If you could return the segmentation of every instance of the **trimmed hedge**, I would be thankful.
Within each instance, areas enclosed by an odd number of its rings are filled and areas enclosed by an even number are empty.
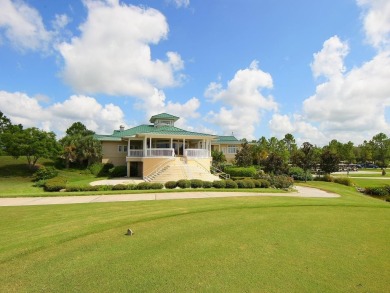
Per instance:
[[[57,177],[50,179],[46,180],[44,187],[44,190],[50,192],[54,192],[66,189],[66,179],[62,177]]]
[[[150,189],[155,190],[163,189],[164,185],[161,183],[151,183],[150,185]]]
[[[225,188],[226,186],[226,184],[224,180],[215,180],[214,182],[213,180],[213,184],[212,182],[214,188],[220,189],[221,188]]]
[[[173,189],[177,187],[177,182],[175,181],[169,181],[165,183],[165,188],[169,189]]]
[[[257,179],[257,181],[262,185],[259,187],[264,188],[269,188],[270,186],[271,185],[269,181],[265,179]]]
[[[209,188],[213,187],[213,182],[207,181],[203,181],[203,188]]]
[[[182,189],[189,188],[191,187],[191,181],[189,180],[182,179],[178,181],[177,182],[177,186]]]
[[[142,182],[138,184],[137,187],[138,190],[147,190],[151,189],[151,183],[147,182]]]
[[[255,167],[236,167],[233,166],[229,167],[225,167],[224,172],[228,174],[230,174],[231,177],[253,177],[257,172]]]
[[[238,187],[237,183],[234,181],[230,179],[226,179],[228,180],[225,180],[225,188],[230,189],[237,189]]]
[[[50,179],[54,178],[59,175],[57,174],[60,172],[53,167],[48,167],[40,166],[35,172],[33,176],[33,181],[37,181]]]
[[[203,186],[203,181],[199,179],[192,179],[190,182],[191,188],[202,188]]]

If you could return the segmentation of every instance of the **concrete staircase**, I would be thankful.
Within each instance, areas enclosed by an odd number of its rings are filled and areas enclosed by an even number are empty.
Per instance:
[[[212,174],[205,169],[200,166],[196,164],[187,163],[184,158],[177,158],[166,166],[156,174],[149,178],[150,182],[164,183],[168,181],[177,181],[181,179],[188,179],[186,180],[195,179],[199,179],[205,181],[209,181],[220,180],[219,177]]]

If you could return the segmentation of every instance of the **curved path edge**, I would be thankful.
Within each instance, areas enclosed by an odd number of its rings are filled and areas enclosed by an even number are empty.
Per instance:
[[[298,192],[282,193],[266,193],[244,192],[185,192],[134,194],[102,195],[80,196],[43,197],[30,197],[8,198],[0,198],[0,206],[20,206],[43,205],[66,204],[70,204],[104,202],[144,201],[153,200],[193,199],[206,198],[240,197],[247,196],[270,196],[293,197],[316,198],[335,198],[340,196],[334,193],[330,193],[319,189],[307,187],[297,186],[295,188]]]

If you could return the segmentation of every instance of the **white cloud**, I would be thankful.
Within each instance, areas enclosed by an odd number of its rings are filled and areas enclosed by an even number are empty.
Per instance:
[[[153,8],[143,8],[124,4],[117,1],[90,1],[84,1],[88,9],[88,18],[80,27],[81,35],[72,39],[69,43],[63,43],[59,46],[59,50],[66,63],[62,73],[63,79],[78,92],[87,93],[104,93],[112,95],[128,95],[140,98],[146,98],[154,95],[154,88],[162,88],[175,86],[179,84],[180,80],[175,74],[185,66],[179,54],[175,52],[167,52],[166,60],[152,59],[150,44],[156,44],[167,37],[168,31],[168,25],[163,14]]]
[[[169,2],[173,3],[177,8],[186,7],[188,7],[190,4],[190,0],[169,0]]]
[[[385,49],[389,49],[390,41],[390,1],[386,0],[357,0],[357,4],[365,9],[363,14],[363,18],[364,28],[368,42],[372,45],[377,48]]]
[[[47,50],[53,36],[53,33],[45,29],[42,19],[38,11],[20,0],[15,1],[7,0],[0,0],[0,30],[3,29],[6,37],[13,46],[23,51],[26,50]]]
[[[113,130],[124,124],[124,115],[122,111],[119,107],[112,104],[101,105],[92,97],[77,95],[73,95],[63,102],[44,107],[40,103],[40,101],[25,94],[18,92],[12,93],[4,91],[0,91],[0,107],[3,113],[15,124],[21,123],[24,127],[36,127],[55,132],[60,135],[64,133],[67,128],[74,122],[81,121],[87,128],[99,133],[112,133]]]
[[[315,77],[323,76],[329,78],[340,76],[346,70],[344,64],[344,57],[348,54],[349,50],[348,44],[344,42],[344,44],[337,36],[333,36],[324,42],[323,47],[321,51],[313,55],[314,59],[313,63],[311,65],[312,72]]]
[[[222,84],[214,82],[210,83],[205,92],[205,96],[214,102],[220,102],[224,105],[218,113],[211,111],[208,115],[208,120],[213,123],[220,126],[225,134],[230,134],[232,132],[239,137],[244,137],[248,139],[254,139],[254,133],[256,125],[260,122],[262,111],[273,111],[277,110],[277,104],[271,95],[266,97],[260,92],[264,89],[273,88],[272,78],[270,74],[265,72],[258,68],[258,61],[253,61],[248,68],[237,71],[233,79],[228,82],[226,89],[224,89]]]

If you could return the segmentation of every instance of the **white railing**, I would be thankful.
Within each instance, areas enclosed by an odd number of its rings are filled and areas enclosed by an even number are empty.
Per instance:
[[[174,157],[175,153],[173,148],[155,148],[153,149],[147,149],[146,152],[146,157]]]
[[[128,156],[129,157],[143,157],[143,153],[144,154],[143,150],[137,150],[131,149],[130,151],[129,149]]]
[[[209,152],[208,150],[204,149],[185,149],[184,157],[202,158],[206,158],[210,157]]]

